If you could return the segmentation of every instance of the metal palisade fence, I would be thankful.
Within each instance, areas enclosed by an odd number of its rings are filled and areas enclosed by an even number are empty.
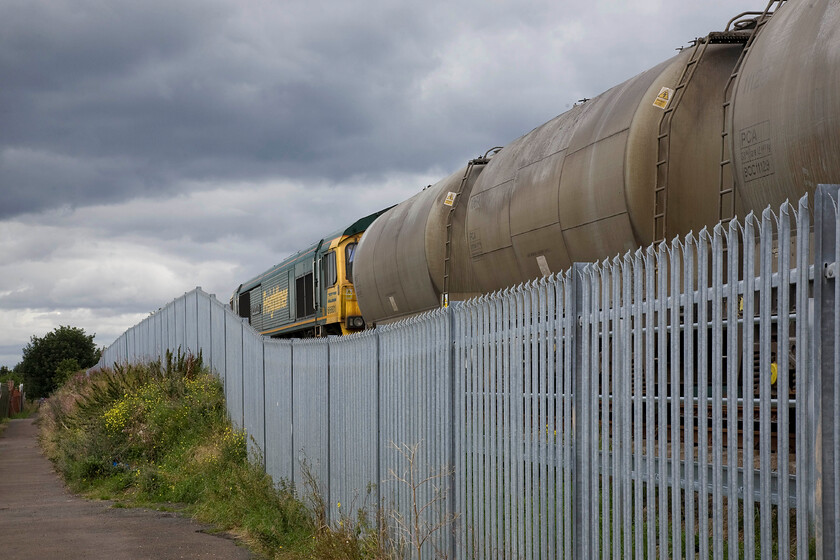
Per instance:
[[[224,305],[196,288],[121,335],[105,352],[99,365],[160,358],[166,351],[199,352],[223,382],[232,422],[249,433],[249,444],[274,480],[286,479],[304,493],[317,489],[333,523],[362,509],[380,517],[409,554],[432,558],[832,558],[840,547],[840,383],[840,300],[837,296],[840,250],[837,186],[819,186],[812,216],[807,199],[689,236],[598,263],[580,264],[559,274],[348,337],[300,341],[264,339]]]

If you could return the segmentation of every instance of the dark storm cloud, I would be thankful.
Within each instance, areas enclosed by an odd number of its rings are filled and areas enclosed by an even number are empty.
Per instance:
[[[513,3],[429,3],[423,7],[391,2],[342,3],[294,2],[120,2],[7,0],[0,9],[0,183],[4,184],[0,218],[57,206],[119,201],[140,195],[171,192],[186,179],[233,180],[285,177],[326,179],[339,182],[360,174],[381,178],[391,172],[423,172],[436,164],[455,169],[466,159],[493,145],[505,143],[568,108],[580,95],[593,95],[645,68],[645,38],[634,53],[616,47],[602,29],[617,23],[586,20],[583,6],[535,2],[526,10]],[[556,83],[557,97],[522,103],[522,92]],[[604,66],[596,79],[581,79],[581,59],[598,59]],[[552,59],[550,50],[566,46],[565,56]],[[586,29],[587,37],[574,38],[575,30]],[[573,41],[551,43],[552,38],[573,37]]]
[[[385,122],[384,145],[390,146],[392,133],[402,127],[393,121],[402,111],[414,74],[435,60],[399,28],[418,28],[410,22],[391,21],[407,14],[383,11],[374,19],[357,12],[313,14],[313,10],[294,14],[304,4],[286,3],[283,10],[265,4],[263,15],[219,3],[159,3],[13,2],[0,9],[0,72],[5,82],[0,90],[3,126],[0,130],[0,180],[5,185],[0,216],[9,216],[67,203],[78,205],[94,200],[107,202],[169,190],[180,178],[233,179],[279,175],[340,178],[377,168],[421,168],[430,162],[400,158],[401,152],[378,154],[377,130]]]

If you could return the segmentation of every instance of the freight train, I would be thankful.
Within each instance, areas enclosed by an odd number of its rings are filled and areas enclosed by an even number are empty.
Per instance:
[[[771,0],[763,11],[738,14],[720,31],[710,33],[668,60],[575,107],[500,149],[495,147],[446,178],[370,221],[354,253],[352,285],[364,323],[386,322],[563,270],[575,262],[593,261],[701,229],[812,192],[819,183],[840,183],[840,0]],[[287,277],[289,287],[318,264],[319,247]],[[241,299],[260,282],[256,278],[234,293],[241,315],[248,316]],[[251,323],[263,320],[251,295]],[[287,331],[259,328],[267,335]],[[296,315],[295,325],[311,328]],[[312,307],[298,309],[314,316]]]

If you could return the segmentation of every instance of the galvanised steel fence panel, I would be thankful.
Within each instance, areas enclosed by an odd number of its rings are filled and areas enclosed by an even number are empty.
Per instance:
[[[265,446],[264,451],[266,472],[277,482],[284,480],[294,484],[293,474],[295,458],[293,439],[292,409],[293,405],[292,360],[292,343],[288,341],[265,340],[264,345],[265,377]]]
[[[213,369],[213,351],[212,346],[213,338],[212,333],[213,326],[211,320],[211,308],[214,298],[205,293],[198,288],[194,292],[196,295],[196,322],[195,326],[196,334],[196,350],[201,353],[203,364],[212,369]]]
[[[148,361],[149,354],[148,349],[149,327],[148,320],[146,318],[134,327],[135,335],[135,359],[145,362]]]
[[[125,332],[126,350],[126,359],[134,361],[137,357],[135,338],[136,334],[136,327],[134,327]]]
[[[329,345],[325,339],[316,340],[294,341],[292,362],[293,374],[292,382],[293,400],[294,452],[293,480],[300,495],[306,495],[316,490],[323,496],[325,503],[330,504],[331,500],[328,486],[330,463],[329,449],[330,427],[329,421],[330,399]]]
[[[166,306],[157,312],[160,322],[160,332],[159,336],[160,346],[160,355],[164,356],[169,348],[169,325],[170,327],[169,315],[166,309],[170,306]]]
[[[114,365],[117,361],[117,346],[119,339],[117,339],[103,352],[99,362],[96,367],[110,367]]]
[[[127,350],[126,343],[127,336],[125,332],[115,342],[114,362],[127,362]]]
[[[197,318],[198,310],[198,301],[197,292],[199,288],[186,293],[184,297],[185,315],[185,327],[183,348],[182,352],[197,355],[199,351],[198,336],[198,322]]]
[[[231,313],[225,315],[225,372],[224,383],[227,409],[235,429],[243,429],[244,425],[243,394],[243,335],[247,336],[251,331],[245,331],[243,320]]]
[[[116,339],[110,346],[104,349],[96,366],[92,369],[113,365],[114,361],[111,357],[115,354],[114,350],[115,350]]]
[[[129,352],[132,360],[143,361],[143,356],[141,334],[142,322],[129,330],[130,335],[129,340]]]
[[[111,348],[113,348],[113,355],[109,362],[109,363],[120,362],[124,361],[125,348],[124,335],[121,335],[114,343]]]
[[[150,329],[148,318],[145,319],[135,326],[135,347],[136,359],[143,361],[148,361],[150,353],[148,345]]]
[[[243,371],[243,402],[244,428],[247,433],[247,441],[249,454],[263,460],[263,451],[265,447],[265,394],[264,369],[263,338],[256,333],[249,333],[242,339]]]
[[[125,333],[118,339],[117,348],[117,354],[115,357],[115,361],[124,362],[128,360],[127,343],[127,334]]]
[[[103,353],[97,366],[102,367],[110,367],[116,362],[117,350],[116,350],[119,338],[114,340],[114,341]]]
[[[139,329],[138,340],[139,357],[142,361],[147,362],[153,358],[152,348],[153,350],[152,338],[153,334],[152,329],[152,322],[149,316],[138,325]]]
[[[206,365],[210,366],[224,382],[226,352],[225,345],[225,316],[231,312],[213,296],[207,294],[196,288],[151,315],[124,333],[108,348],[103,353],[98,366],[103,367],[130,361],[146,361],[164,359],[167,351],[177,352],[179,348],[184,353],[201,351]],[[182,301],[183,320],[178,319],[182,331],[189,334],[190,339],[194,338],[196,342],[183,345],[173,346],[176,340],[173,334],[178,314],[176,309],[179,305]],[[187,341],[186,334],[181,343]]]
[[[133,328],[133,346],[132,353],[135,360],[145,361],[145,352],[143,346],[144,341],[143,338],[144,324],[140,323]]]
[[[795,420],[797,397],[808,392],[792,378],[808,374],[797,366],[807,355],[808,296],[808,215],[804,200],[797,213],[787,204],[777,217],[767,212],[760,219],[748,215],[742,228],[736,222],[689,239],[582,268],[582,364],[582,466],[579,487],[583,503],[600,504],[600,508],[581,508],[580,550],[584,556],[720,558],[724,555],[756,557],[776,546],[782,558],[792,553],[790,531],[793,524],[800,536],[797,555],[807,557],[808,510],[797,506],[796,461],[790,443],[795,432],[797,445],[803,447],[809,436],[798,429],[809,422],[807,407]],[[806,232],[796,255],[791,261],[794,232]],[[799,362],[792,353],[805,348]]]
[[[166,324],[165,328],[166,330],[166,349],[174,354],[177,353],[178,346],[176,330],[176,300],[167,305],[164,309],[164,313]]]
[[[371,520],[376,519],[382,476],[379,470],[379,382],[378,361],[378,338],[374,330],[344,337],[329,337],[330,357],[330,474],[329,483],[331,500],[329,504],[331,519],[336,520],[344,516],[352,516],[363,507]]]
[[[172,350],[173,354],[177,354],[179,352],[184,353],[186,350],[186,314],[186,294],[176,299],[174,302],[175,335],[174,346]]]
[[[212,297],[210,308],[210,320],[208,324],[210,331],[211,349],[209,355],[210,359],[209,366],[216,372],[224,386],[226,382],[227,371],[226,366],[226,317],[229,315],[235,315],[225,306]]]
[[[458,542],[458,556],[465,555],[468,549],[475,550],[479,556],[484,552],[480,536],[483,532],[483,522],[484,504],[481,483],[485,478],[482,466],[483,453],[478,443],[483,436],[480,432],[481,404],[481,392],[477,387],[484,377],[478,360],[483,354],[484,341],[482,334],[486,297],[464,303],[455,310],[456,406],[455,420],[460,429],[456,429],[455,460],[456,475],[462,482],[458,487],[455,503],[462,516],[458,520],[458,532],[466,537],[467,542]],[[500,437],[509,439],[511,435],[504,433]],[[509,467],[505,472],[510,483]],[[516,517],[511,511],[506,510],[510,517]]]
[[[128,360],[133,360],[137,359],[137,350],[136,336],[137,326],[136,326],[126,331],[125,336],[125,354]]]
[[[555,397],[562,390],[565,358],[563,308],[563,292],[557,297],[558,283],[543,280],[468,302],[455,311],[456,427],[456,474],[458,479],[456,504],[460,515],[458,529],[462,536],[458,556],[471,555],[481,557],[561,557],[566,552],[557,534],[562,531],[562,510],[570,511],[571,493],[562,493],[563,456],[557,454],[556,439],[564,434],[563,400]]]
[[[163,316],[160,309],[150,317],[151,327],[153,332],[152,339],[153,337],[152,357],[161,356],[164,352],[164,325]]]
[[[383,478],[382,492],[392,500],[389,504],[400,535],[412,541],[428,536],[428,545],[423,555],[430,558],[435,554],[450,554],[453,545],[452,524],[449,520],[455,497],[449,482],[453,466],[452,447],[452,422],[453,388],[451,370],[452,348],[451,341],[450,314],[444,310],[437,310],[397,324],[382,327],[380,335],[380,405],[380,466]],[[410,529],[415,520],[425,527],[419,535]]]

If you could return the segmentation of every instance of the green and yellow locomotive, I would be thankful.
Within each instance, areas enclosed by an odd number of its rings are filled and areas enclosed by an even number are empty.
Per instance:
[[[347,334],[364,329],[365,323],[360,312],[352,279],[355,250],[363,232],[384,210],[359,219],[348,227],[325,237],[312,246],[291,256],[272,268],[238,287],[231,297],[230,306],[241,317],[248,318],[251,326],[265,336],[276,337],[308,337]]]

